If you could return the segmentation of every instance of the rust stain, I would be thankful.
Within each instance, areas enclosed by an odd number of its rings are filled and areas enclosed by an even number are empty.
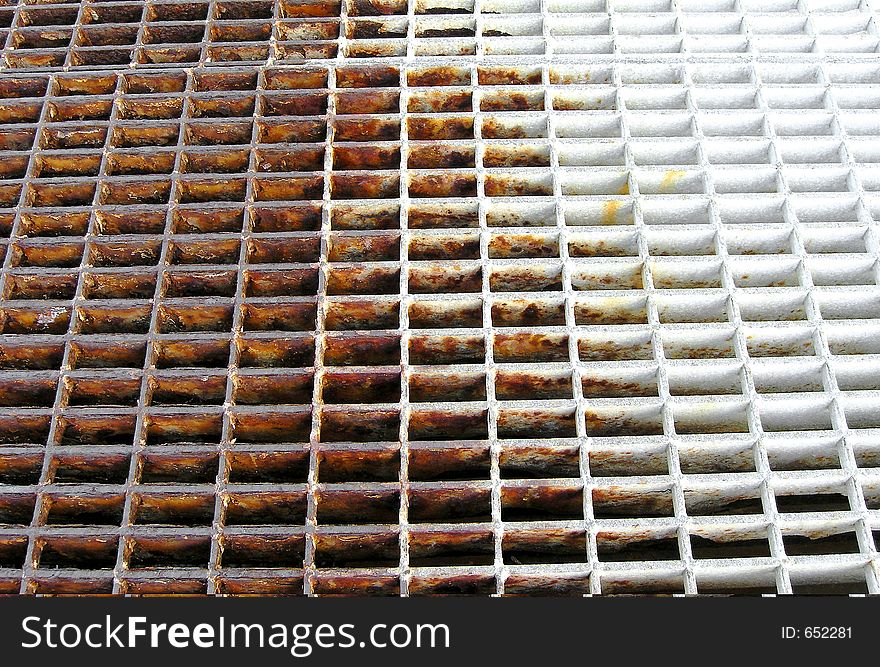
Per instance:
[[[664,175],[658,187],[659,192],[666,194],[675,192],[678,185],[684,178],[687,172],[683,170],[667,170]]]
[[[614,225],[618,223],[618,213],[625,203],[620,200],[610,200],[603,203],[602,209],[601,224],[604,225]],[[627,183],[626,187],[626,191],[619,194],[629,194]]]

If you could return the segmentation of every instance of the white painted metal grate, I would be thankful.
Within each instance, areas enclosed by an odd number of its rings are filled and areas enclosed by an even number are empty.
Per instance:
[[[880,79],[876,2],[447,0],[308,2],[218,1],[21,3],[0,8],[6,34],[0,88],[0,220],[5,254],[0,287],[0,589],[3,593],[530,594],[880,592],[880,305],[877,221],[880,217]]]

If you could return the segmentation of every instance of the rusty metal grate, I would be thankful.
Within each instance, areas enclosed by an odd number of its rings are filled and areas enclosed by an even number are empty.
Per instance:
[[[880,304],[877,221],[880,217],[880,83],[876,2],[864,0],[446,0],[310,2],[213,0],[209,2],[12,3],[0,8],[5,40],[0,78],[0,227],[4,256],[0,289],[0,593],[533,594],[880,592]]]

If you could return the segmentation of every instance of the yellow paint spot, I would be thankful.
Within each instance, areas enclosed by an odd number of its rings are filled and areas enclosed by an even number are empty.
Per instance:
[[[617,215],[624,202],[618,200],[608,200],[603,205],[603,210],[601,224],[606,225],[613,225],[617,223]]]
[[[628,195],[630,194],[628,178],[624,183],[619,189],[617,194],[622,195]]]
[[[672,193],[684,177],[686,173],[684,170],[668,170],[664,175],[658,189],[660,193],[666,193],[664,194]]]

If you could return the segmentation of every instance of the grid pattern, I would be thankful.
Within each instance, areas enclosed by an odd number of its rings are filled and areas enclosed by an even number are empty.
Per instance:
[[[409,57],[520,56],[630,54],[852,54],[877,53],[878,45],[876,0],[191,0],[90,0],[52,3],[44,0],[4,0],[0,5],[0,39],[4,44],[1,63],[7,68],[96,68],[121,65],[156,66],[236,63],[299,62],[312,59]]]
[[[880,71],[872,6],[864,2],[667,2],[415,3],[403,6],[373,2],[330,5],[278,2],[20,4],[9,8],[6,67],[31,68],[0,75],[0,226],[4,258],[0,286],[0,592],[45,594],[152,593],[362,595],[880,592],[880,271],[878,267],[880,204]],[[282,64],[283,30],[310,30],[327,25],[326,49],[301,64]],[[233,35],[256,35],[246,48],[264,50],[254,63],[205,66]],[[137,28],[127,45],[84,44],[84,34],[122,35],[125,23]],[[394,53],[354,60],[373,45],[371,21]],[[22,47],[30,34],[68,33],[68,42]],[[696,55],[702,26],[714,50],[742,56]],[[789,55],[763,57],[761,44],[784,44]],[[461,48],[462,59],[434,58],[439,48]],[[91,30],[93,14],[111,17],[107,31]],[[154,62],[144,54],[164,50],[184,58]],[[834,44],[862,53],[832,57]]]

